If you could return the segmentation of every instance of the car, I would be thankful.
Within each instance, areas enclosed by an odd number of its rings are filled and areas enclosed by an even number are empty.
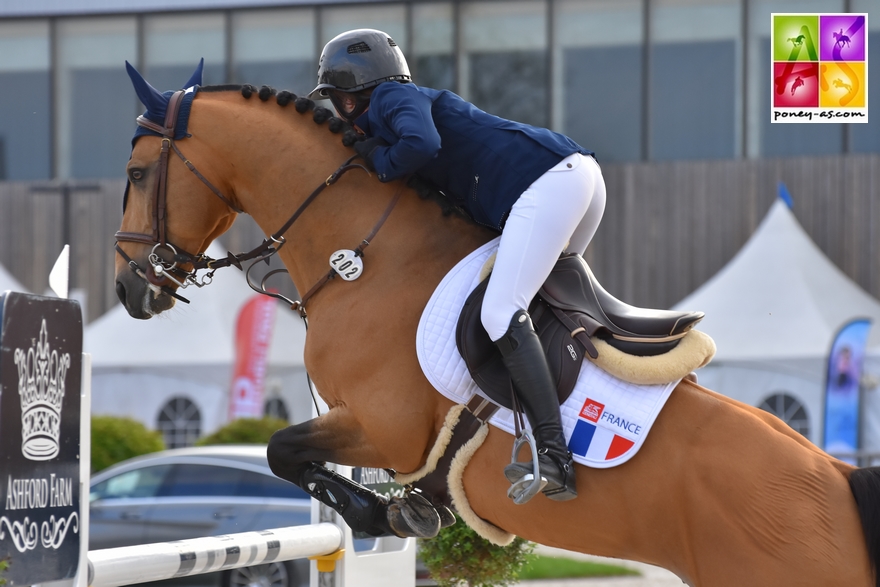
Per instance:
[[[309,524],[311,520],[311,498],[297,486],[276,477],[268,466],[265,445],[221,445],[167,450],[130,459],[92,475],[90,483],[89,549],[93,550]],[[200,585],[283,587],[306,587],[309,582],[309,560],[299,559],[225,571],[202,576],[197,580]]]

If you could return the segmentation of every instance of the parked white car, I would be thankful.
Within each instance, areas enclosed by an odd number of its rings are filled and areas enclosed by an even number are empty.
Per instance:
[[[298,487],[274,476],[268,466],[265,445],[221,445],[168,450],[127,460],[94,475],[91,480],[90,503],[89,546],[91,550],[219,535],[306,524],[310,523],[310,497]],[[309,560],[300,559],[231,570],[202,576],[198,584],[226,587],[307,587],[309,579]]]

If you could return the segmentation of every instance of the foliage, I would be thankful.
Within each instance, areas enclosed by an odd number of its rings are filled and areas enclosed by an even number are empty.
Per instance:
[[[166,449],[160,432],[148,430],[142,423],[130,418],[111,416],[93,416],[91,420],[91,469],[93,473],[100,471],[112,465],[130,458]]]
[[[577,560],[561,557],[552,557],[531,554],[528,558],[519,575],[520,580],[562,579],[566,578],[603,577],[633,575],[640,575],[637,571],[619,566],[583,560]]]
[[[510,545],[503,547],[495,545],[480,537],[457,516],[456,524],[441,530],[437,537],[421,541],[420,555],[431,576],[440,587],[499,587],[514,584],[518,579],[518,574],[535,545],[517,536]]]
[[[287,421],[278,418],[264,417],[259,419],[251,418],[240,418],[232,421],[211,434],[201,438],[195,443],[199,446],[222,444],[267,444],[274,431],[288,427]]]
[[[9,558],[5,559],[0,559],[0,574],[1,574],[7,570],[9,566]],[[7,580],[1,576],[0,577],[0,586],[7,584]]]

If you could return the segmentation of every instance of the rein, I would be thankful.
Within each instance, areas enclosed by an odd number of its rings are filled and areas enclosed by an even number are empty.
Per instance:
[[[214,272],[219,268],[234,266],[242,271],[242,262],[253,261],[246,271],[248,284],[254,291],[285,301],[305,318],[305,302],[322,286],[336,275],[337,269],[332,269],[309,290],[301,301],[294,301],[266,289],[265,282],[270,276],[287,270],[279,269],[267,273],[258,288],[250,281],[250,271],[260,260],[269,263],[270,257],[277,253],[286,242],[284,235],[304,211],[324,189],[335,183],[347,171],[356,168],[369,172],[363,165],[351,163],[359,155],[354,155],[341,164],[325,181],[316,187],[291,216],[278,230],[249,252],[236,254],[230,253],[224,258],[214,259],[201,253],[194,255],[172,244],[166,237],[167,174],[169,154],[171,149],[197,177],[220,199],[236,213],[244,213],[203,175],[182,153],[174,141],[176,121],[185,90],[179,90],[170,97],[163,126],[140,115],[137,119],[138,125],[160,134],[162,138],[157,181],[152,200],[152,234],[117,231],[115,249],[137,275],[166,293],[186,303],[190,302],[170,288],[168,281],[183,289],[193,284],[200,288],[211,283]],[[148,258],[150,266],[145,270],[120,248],[119,241],[154,245]],[[396,194],[371,232],[354,251],[355,256],[363,256],[363,251],[384,223],[401,196],[402,187]],[[163,249],[170,251],[174,261],[168,262],[156,253]],[[189,264],[193,268],[189,271],[183,270],[178,264]],[[210,271],[200,279],[196,272],[204,269]]]

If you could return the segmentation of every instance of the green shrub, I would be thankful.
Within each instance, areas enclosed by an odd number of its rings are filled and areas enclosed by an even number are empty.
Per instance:
[[[442,529],[436,538],[421,540],[420,555],[432,578],[442,587],[498,587],[510,585],[517,581],[519,572],[534,548],[534,544],[518,537],[508,546],[502,547],[492,544],[478,535],[457,516],[457,522],[452,526]]]
[[[8,569],[9,563],[9,559],[2,559],[0,562],[0,574],[4,573]],[[0,586],[4,585],[8,582],[4,577],[0,576]]]
[[[259,419],[251,418],[240,418],[232,421],[211,434],[200,438],[195,444],[199,446],[222,444],[267,444],[274,431],[287,427],[288,423],[284,420],[271,417],[264,417]]]
[[[91,416],[91,469],[93,473],[100,471],[114,464],[133,457],[166,449],[160,432],[148,430],[143,424],[133,419],[111,416]]]

